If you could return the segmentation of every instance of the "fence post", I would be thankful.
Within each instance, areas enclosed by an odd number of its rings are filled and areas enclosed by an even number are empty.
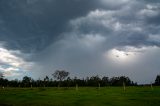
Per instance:
[[[126,91],[126,86],[124,81],[123,84],[123,90]]]

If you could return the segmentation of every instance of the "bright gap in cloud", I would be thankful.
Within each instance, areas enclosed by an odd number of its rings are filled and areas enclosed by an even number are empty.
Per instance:
[[[116,63],[121,63],[119,64],[125,63],[126,64],[128,62],[134,61],[135,57],[136,54],[134,52],[124,51],[116,49],[111,49],[113,50],[110,50],[105,53],[105,57],[110,59],[110,60],[115,62]]]
[[[0,72],[4,73],[4,76],[7,77],[12,77],[19,76],[23,73],[30,69],[33,64],[32,62],[28,62],[23,59],[23,58],[19,56],[19,55],[23,54],[19,51],[7,50],[6,48],[2,47],[0,47]]]
[[[146,55],[150,54],[151,51],[154,51],[158,49],[158,47],[156,46],[140,47],[139,48],[128,46],[124,46],[126,47],[118,48],[114,48],[105,52],[104,55],[106,59],[108,59],[113,62],[117,64],[121,64],[121,65],[123,64],[128,65],[126,64],[131,64],[135,62],[139,61],[143,58],[147,56]]]

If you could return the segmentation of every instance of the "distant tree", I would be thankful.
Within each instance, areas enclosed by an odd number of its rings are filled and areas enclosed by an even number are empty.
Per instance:
[[[136,83],[135,83],[129,79],[129,77],[122,76],[109,78],[104,76],[105,77],[100,78],[97,74],[97,76],[93,76],[81,79],[80,79],[76,77],[72,79],[73,78],[68,77],[70,73],[64,70],[57,70],[52,74],[55,80],[49,79],[49,77],[48,76],[44,77],[45,78],[41,80],[40,78],[37,80],[33,80],[31,77],[25,76],[21,81],[17,79],[13,80],[10,80],[4,79],[4,75],[1,71],[0,74],[0,87],[7,87],[5,86],[12,87],[45,87],[54,87],[58,86],[67,87],[76,87],[77,90],[78,88],[78,86],[91,86],[95,87],[106,86],[110,85],[111,86],[121,86],[126,85],[123,87],[128,86],[133,86],[138,84]],[[160,85],[160,75],[157,75],[156,79],[154,84],[156,85]]]
[[[72,83],[72,79],[69,77],[67,77],[67,85],[68,87],[71,86]]]
[[[56,70],[54,74],[52,74],[54,78],[55,78],[60,81],[64,80],[69,74],[70,73],[64,70]]]
[[[24,77],[23,78],[22,82],[25,87],[29,87],[32,80],[31,81],[31,77],[26,76]]]
[[[47,75],[44,79],[44,87],[47,86],[48,86],[49,81],[49,77]]]
[[[122,84],[129,85],[131,85],[131,79],[130,81],[129,77],[121,76],[120,78],[120,82],[122,82]]]
[[[112,77],[110,80],[110,84],[113,86],[122,86],[124,84],[130,86],[128,85],[133,85],[130,79],[129,78],[129,77],[122,76],[120,77]]]
[[[49,77],[47,75],[44,79],[44,81],[48,81],[47,82],[49,81]]]
[[[88,82],[89,86],[98,86],[99,85],[101,80],[98,75],[96,76],[94,76],[90,77],[89,81]]]
[[[19,82],[18,79],[15,79],[10,81],[10,86],[14,87],[18,87],[19,86]]]
[[[4,81],[3,77],[4,79],[4,76],[2,72],[0,72],[0,86],[3,86]]]
[[[160,85],[160,75],[157,75],[156,79],[155,80],[155,85]]]
[[[1,71],[0,73],[0,79],[3,79],[4,77],[4,75]]]
[[[59,82],[58,86],[60,86],[60,84],[69,74],[70,73],[64,70],[57,70],[52,74],[54,78],[58,80]]]
[[[109,78],[104,76],[102,79],[102,86],[106,86],[109,85]]]

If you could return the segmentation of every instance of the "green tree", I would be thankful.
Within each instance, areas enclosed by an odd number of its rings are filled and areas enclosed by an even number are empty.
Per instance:
[[[57,70],[52,74],[53,76],[53,77],[59,81],[59,85],[57,86],[60,86],[60,84],[69,74],[70,73],[64,70]]]
[[[0,74],[0,86],[3,86],[4,82],[4,78],[3,80],[4,76],[4,75],[1,71]]]
[[[31,82],[31,77],[25,76],[24,75],[22,82],[25,87],[29,87]]]
[[[48,86],[49,81],[49,77],[47,75],[44,79],[44,87]]]
[[[56,70],[54,74],[52,74],[54,78],[55,78],[60,81],[64,80],[69,74],[70,73],[64,70]]]
[[[156,79],[155,80],[155,85],[160,85],[160,75],[157,75]]]
[[[0,79],[3,79],[4,77],[4,75],[1,71],[0,73]]]

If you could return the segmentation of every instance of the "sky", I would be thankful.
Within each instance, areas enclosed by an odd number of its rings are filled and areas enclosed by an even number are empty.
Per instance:
[[[132,80],[138,83],[149,83],[153,82],[158,74],[160,74],[160,0],[85,0],[10,0],[0,0],[0,72],[3,72],[6,78],[10,79],[21,78],[26,75],[36,79],[43,78],[47,75],[51,78],[55,70],[65,70],[69,72],[72,77],[76,76],[82,78],[87,76],[98,75],[101,77],[106,76],[110,77],[117,76],[127,76]]]

